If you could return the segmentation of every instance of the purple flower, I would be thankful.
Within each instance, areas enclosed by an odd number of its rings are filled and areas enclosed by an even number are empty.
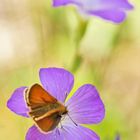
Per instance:
[[[80,11],[81,12],[88,15],[92,15],[100,17],[107,20],[112,21],[116,23],[120,23],[120,22],[124,21],[124,20],[126,16],[126,10],[130,10],[134,8],[133,7],[127,0],[53,0],[53,5],[54,7],[67,5],[70,4],[76,5]]]
[[[118,133],[115,138],[115,140],[120,140],[120,135]]]
[[[26,140],[98,140],[100,139],[94,132],[89,129],[82,126],[79,124],[96,124],[100,122],[101,122],[105,115],[105,110],[104,105],[100,97],[98,92],[94,86],[90,84],[86,84],[80,87],[68,101],[66,103],[65,100],[66,96],[68,95],[73,87],[74,82],[74,78],[72,74],[64,69],[60,68],[41,68],[39,74],[41,83],[42,83],[43,88],[47,91],[59,101],[64,104],[67,108],[68,112],[69,115],[65,114],[61,119],[60,122],[57,127],[53,129],[53,130],[46,133],[42,133],[35,125],[31,127],[28,131],[26,136]],[[17,114],[25,117],[29,117],[28,114],[28,108],[24,99],[25,89],[27,89],[27,87],[21,87],[17,89],[16,89],[10,99],[8,100],[7,105],[9,109]]]

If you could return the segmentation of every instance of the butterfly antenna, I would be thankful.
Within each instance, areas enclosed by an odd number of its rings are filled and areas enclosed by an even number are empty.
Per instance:
[[[79,125],[75,122],[74,121],[70,116],[71,115],[67,114],[72,122],[77,126]]]

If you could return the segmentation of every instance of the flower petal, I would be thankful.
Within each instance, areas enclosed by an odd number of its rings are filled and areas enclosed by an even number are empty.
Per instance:
[[[26,135],[26,140],[64,140],[64,135],[63,137],[62,133],[59,133],[58,129],[56,129],[50,132],[46,133],[41,132],[36,126],[32,126],[28,131]]]
[[[93,15],[98,16],[104,19],[112,21],[116,23],[119,23],[123,21],[125,16],[125,12],[126,10],[130,10],[134,8],[133,7],[128,1],[129,0],[53,0],[53,5],[57,7],[57,6],[61,6],[69,4],[73,4],[77,6],[79,8],[80,12],[88,15]],[[111,12],[113,11],[113,13],[111,16]],[[114,19],[115,17],[117,18],[116,20]],[[102,13],[105,12],[107,13]],[[114,16],[112,15],[115,14]]]
[[[83,7],[83,10],[91,11],[96,10],[101,10],[114,9],[115,7],[116,11],[118,9],[126,9],[130,10],[134,8],[133,7],[128,1],[129,0],[85,0],[87,1],[83,0],[53,0],[53,6],[61,6],[69,4],[74,4],[81,7],[82,9]]]
[[[65,5],[71,2],[71,0],[53,0],[53,6],[56,6],[54,7]]]
[[[74,79],[73,75],[69,72],[62,68],[44,68],[40,69],[40,79],[42,84],[46,91],[47,91],[53,96],[59,100],[59,101],[64,102],[67,96],[70,92],[72,88],[74,83]]]
[[[36,126],[32,126],[28,131],[26,135],[26,140],[51,140],[52,133],[45,134],[40,132]]]
[[[115,140],[120,140],[120,134],[117,134],[115,138]]]
[[[70,124],[63,125],[63,128],[57,128],[52,131],[48,132],[49,133],[44,133],[39,130],[36,126],[32,126],[28,131],[26,135],[26,140],[100,140],[100,139],[94,132],[87,128],[80,126],[76,126],[70,123]]]
[[[100,138],[91,130],[82,126],[78,125],[79,126],[68,124],[70,125],[64,125],[62,129],[58,131],[63,134],[62,135],[64,136],[65,140],[100,140]]]
[[[94,15],[104,18],[102,19],[110,20],[116,23],[120,23],[125,20],[126,16],[125,12],[121,11],[110,10],[106,11],[95,11],[89,12],[90,15]]]
[[[21,88],[16,89],[10,98],[7,103],[7,107],[12,111],[19,115],[26,117],[28,117],[28,113],[27,115],[28,109],[25,102],[24,97],[24,93],[26,92],[24,92],[27,87],[19,87]]]
[[[75,94],[70,98],[66,104],[67,107],[69,112],[70,117],[77,123],[84,124],[94,124],[99,123],[103,119],[105,114],[105,110],[104,105],[100,97],[98,92],[94,86],[90,84],[85,84],[77,90]]]

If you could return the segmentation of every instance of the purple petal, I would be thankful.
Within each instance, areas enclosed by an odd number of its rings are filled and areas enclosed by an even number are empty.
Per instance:
[[[72,4],[77,6],[81,12],[81,13],[85,13],[85,14],[98,16],[104,19],[112,21],[116,23],[119,23],[123,21],[125,17],[125,12],[126,10],[130,10],[134,8],[133,7],[127,0],[53,0],[53,5],[56,6],[61,6],[69,4]],[[111,12],[113,11],[113,13],[111,16]],[[118,19],[113,19],[116,17]],[[115,14],[114,16],[112,15]]]
[[[59,100],[59,101],[64,102],[67,96],[70,92],[73,86],[74,82],[74,78],[72,74],[64,69],[60,68],[44,68],[40,69],[40,79],[42,84],[46,91],[47,91],[53,96]]]
[[[36,126],[32,126],[28,131],[26,136],[26,140],[98,140],[100,139],[94,132],[87,128],[81,126],[77,126],[69,124],[70,125],[63,125],[63,128],[57,128],[54,130],[50,132],[46,133],[41,132]]]
[[[46,133],[41,132],[36,126],[32,126],[28,131],[26,136],[26,140],[64,140],[64,135],[63,137],[62,133],[60,133],[58,129],[56,129],[50,132]]]
[[[70,117],[77,123],[84,124],[95,124],[101,122],[105,115],[105,110],[104,105],[100,97],[98,92],[94,86],[90,84],[86,84],[79,88],[74,95],[70,98],[66,104],[67,107],[69,112]]]
[[[58,6],[65,5],[71,2],[71,0],[53,0],[53,6],[57,7]]]
[[[115,138],[115,140],[120,140],[120,135],[118,133]]]
[[[52,133],[45,134],[40,132],[36,126],[32,126],[28,131],[26,136],[26,140],[51,140],[52,134]]]
[[[26,92],[24,92],[27,87],[19,87],[21,88],[16,89],[10,98],[7,103],[7,107],[12,111],[19,115],[26,117],[28,117],[28,113],[27,115],[28,109],[25,102],[24,97],[24,93]]]
[[[94,132],[89,129],[78,125],[79,126],[73,125],[69,124],[71,125],[66,125],[66,126],[64,125],[60,132],[64,135],[65,140],[100,140],[100,139]]]
[[[95,11],[89,12],[89,14],[98,16],[103,18],[104,19],[110,20],[116,23],[120,23],[125,20],[126,16],[125,12],[121,11],[109,10],[111,11]]]

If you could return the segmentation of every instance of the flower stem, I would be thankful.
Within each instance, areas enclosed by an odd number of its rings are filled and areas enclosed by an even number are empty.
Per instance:
[[[76,47],[74,59],[70,69],[73,73],[75,73],[81,65],[83,61],[83,59],[80,53],[81,42],[86,32],[88,25],[88,21],[84,21],[80,19],[79,22],[79,24],[76,30],[76,33],[74,37],[75,49]]]

